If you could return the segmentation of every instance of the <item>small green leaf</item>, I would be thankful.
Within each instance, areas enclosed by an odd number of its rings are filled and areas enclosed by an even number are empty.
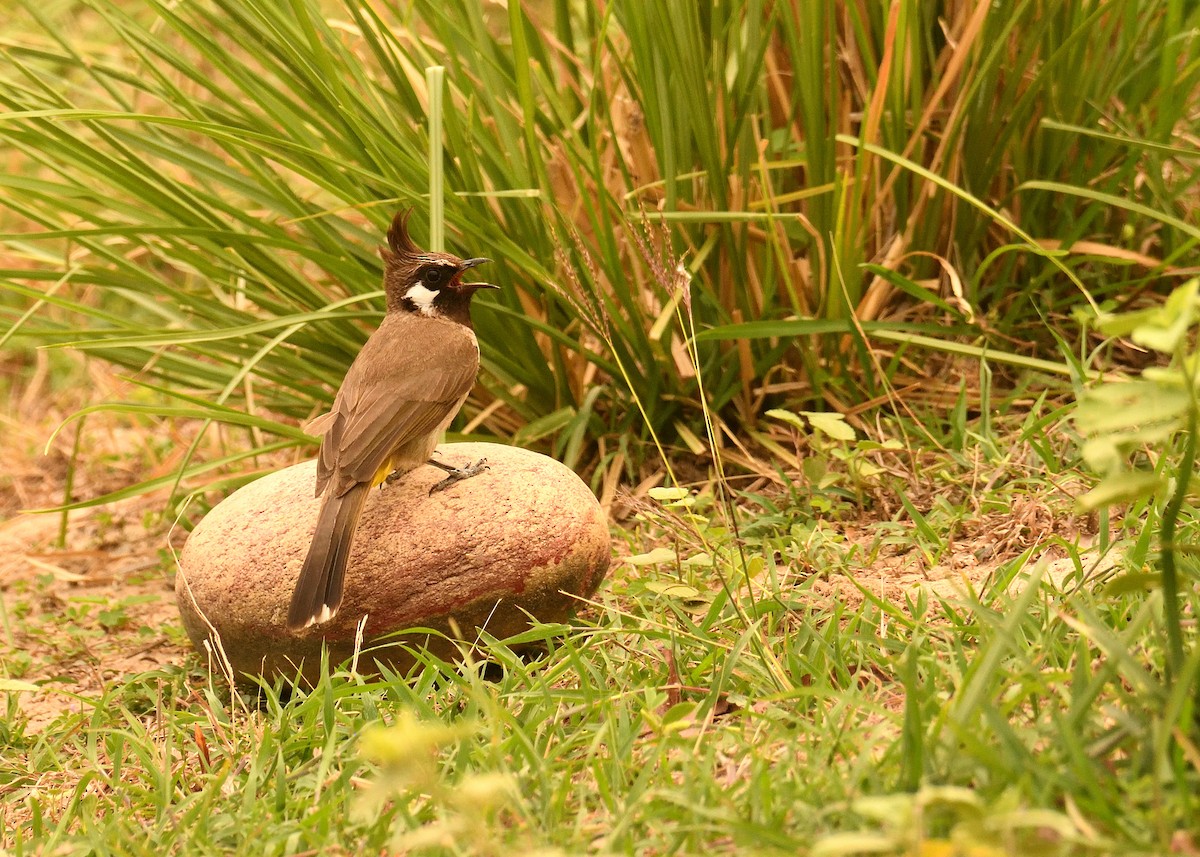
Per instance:
[[[0,679],[0,692],[31,692],[40,690],[39,686],[29,682],[12,679]]]
[[[662,725],[668,726],[681,720],[691,720],[696,711],[696,702],[677,702],[676,705],[671,706],[662,717]]]
[[[867,832],[848,832],[830,835],[817,842],[809,852],[812,857],[847,857],[870,853],[896,853],[902,844],[895,838],[887,835]]]
[[[658,547],[646,553],[630,556],[625,558],[625,562],[635,566],[646,566],[664,563],[674,562],[676,559],[676,553],[668,548]]]
[[[689,497],[689,491],[681,487],[654,487],[647,492],[652,499],[662,502],[677,501]]]
[[[765,412],[765,416],[776,419],[788,424],[802,432],[808,433],[808,425],[796,414],[790,411],[783,409],[770,409]]]
[[[666,729],[690,725],[693,720],[697,707],[696,702],[680,702],[670,707],[662,716],[662,726]]]
[[[892,822],[910,817],[914,810],[914,794],[885,794],[864,797],[856,799],[852,802],[852,807],[855,812],[868,818],[878,821]]]
[[[1116,596],[1134,592],[1143,592],[1158,588],[1161,584],[1162,577],[1160,573],[1130,572],[1118,576],[1109,582],[1103,589],[1104,594],[1108,596]]]
[[[1154,494],[1163,484],[1162,478],[1155,473],[1144,471],[1132,471],[1121,473],[1105,478],[1094,488],[1078,499],[1077,504],[1085,512],[1127,502]]]
[[[849,441],[855,440],[857,436],[855,430],[845,422],[844,415],[839,413],[821,412],[811,412],[805,411],[801,414],[809,421],[813,429],[830,437],[838,440]]]
[[[849,469],[854,476],[859,479],[870,479],[885,472],[884,469],[870,462],[860,458],[852,459],[847,462]]]
[[[934,805],[953,806],[960,812],[967,811],[978,811],[983,809],[983,803],[980,797],[971,789],[959,786],[924,786],[917,792],[916,796],[919,803],[926,807]],[[858,810],[858,801],[854,807]]]
[[[902,450],[905,448],[903,443],[899,440],[894,438],[889,438],[882,441],[864,440],[859,443],[858,448],[865,452],[882,450],[893,451]]]
[[[660,595],[683,600],[698,600],[702,594],[699,590],[685,584],[674,582],[651,581],[646,583],[646,589]]]
[[[129,617],[123,606],[118,606],[112,609],[101,610],[98,615],[98,620],[102,627],[109,631],[116,630],[129,622]]]

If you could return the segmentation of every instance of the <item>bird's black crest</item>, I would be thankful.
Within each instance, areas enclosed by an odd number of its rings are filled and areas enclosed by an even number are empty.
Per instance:
[[[413,210],[410,208],[397,213],[393,219],[387,234],[388,244],[392,252],[402,259],[406,257],[411,258],[422,253],[413,242],[408,232],[407,225]]]

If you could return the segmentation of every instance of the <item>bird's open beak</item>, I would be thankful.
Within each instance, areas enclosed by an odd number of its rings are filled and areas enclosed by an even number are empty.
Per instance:
[[[479,265],[491,262],[493,260],[483,257],[478,257],[465,260],[459,264],[459,273],[460,275],[466,271]],[[473,291],[481,289],[499,289],[499,286],[488,283],[462,283],[461,288],[469,289]]]

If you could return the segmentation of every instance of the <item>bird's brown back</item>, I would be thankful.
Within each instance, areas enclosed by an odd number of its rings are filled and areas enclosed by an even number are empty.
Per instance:
[[[318,462],[317,495],[330,488],[339,497],[358,483],[379,481],[379,473],[396,451],[415,441],[444,430],[470,392],[479,368],[479,349],[472,329],[449,319],[390,311],[362,348],[345,377],[330,413],[313,422],[309,431],[325,431]]]

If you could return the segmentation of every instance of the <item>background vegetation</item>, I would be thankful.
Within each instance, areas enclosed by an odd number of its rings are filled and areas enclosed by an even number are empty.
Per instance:
[[[18,7],[21,38],[6,41],[1,138],[20,161],[1,185],[11,231],[2,237],[20,268],[5,271],[15,342],[76,343],[119,363],[219,421],[246,421],[295,443],[291,423],[324,405],[381,307],[375,246],[393,210],[420,202],[428,185],[425,66],[447,65],[445,212],[455,250],[494,255],[502,294],[477,312],[486,387],[464,417],[473,430],[548,447],[579,468],[638,472],[649,435],[698,453],[704,445],[700,398],[737,434],[755,428],[766,405],[780,399],[849,412],[903,387],[905,401],[945,401],[958,392],[919,334],[987,347],[995,359],[1047,356],[1066,368],[1049,335],[1077,305],[1130,301],[1176,271],[1195,241],[1193,153],[1183,141],[1199,75],[1183,3],[1017,3],[998,16],[979,3],[679,2],[613,4],[418,2],[395,12],[374,5],[45,3]],[[682,327],[679,261],[691,283]],[[697,377],[684,344],[695,326]]]
[[[177,667],[127,679],[49,732],[27,732],[15,710],[4,737],[15,849],[377,850],[385,844],[478,853],[515,848],[933,853],[1074,853],[1196,849],[1197,671],[1189,429],[1194,427],[1194,288],[1162,319],[1114,324],[1110,314],[1152,307],[1196,269],[1198,7],[1182,0],[968,2],[765,0],[361,4],[357,2],[18,3],[0,40],[0,146],[10,167],[0,178],[0,340],[12,354],[67,344],[125,368],[142,388],[132,400],[107,403],[135,423],[152,415],[203,423],[173,474],[154,483],[214,497],[309,440],[295,427],[324,406],[382,308],[376,245],[396,208],[427,205],[426,66],[447,66],[445,214],[451,249],[498,260],[490,275],[505,288],[475,311],[485,371],[457,429],[547,450],[586,475],[601,495],[672,472],[696,484],[645,506],[626,540],[634,557],[577,628],[533,666],[486,642],[505,675],[487,684],[474,669],[431,663],[415,685],[336,672],[309,693],[264,689],[261,710]],[[930,567],[953,558],[955,541],[1033,508],[1052,524],[1026,527],[971,595],[884,598],[864,586],[853,605],[817,598],[822,577],[861,579],[900,543]],[[1077,431],[1065,420],[1091,377],[1150,364],[1140,398],[1095,399]],[[9,641],[53,634],[32,609],[4,622]],[[1070,501],[1099,475],[1110,477],[1081,525]],[[1150,433],[1134,418],[1166,395],[1176,408]],[[1168,349],[1131,333],[1146,324],[1183,331]],[[1033,560],[1055,543],[1071,571],[1057,576]],[[743,473],[757,478],[747,494],[716,489]],[[196,455],[210,426],[219,448]],[[129,495],[129,485],[83,504]]]

